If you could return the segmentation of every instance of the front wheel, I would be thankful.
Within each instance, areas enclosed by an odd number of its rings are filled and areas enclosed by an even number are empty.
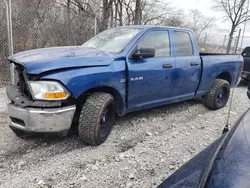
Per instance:
[[[115,122],[115,101],[112,95],[107,93],[94,93],[88,97],[85,103],[82,108],[79,120],[78,131],[80,138],[87,144],[96,146],[101,144],[106,140],[110,133]]]
[[[220,109],[226,106],[227,103],[230,95],[230,86],[228,82],[228,81],[220,79],[216,79],[212,86],[211,87],[206,95],[205,94],[204,100],[205,104],[209,109],[214,110]]]

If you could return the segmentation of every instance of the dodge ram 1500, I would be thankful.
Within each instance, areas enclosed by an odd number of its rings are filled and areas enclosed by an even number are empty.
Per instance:
[[[229,55],[200,53],[193,31],[188,29],[158,26],[128,26],[124,27],[112,28],[99,34],[86,42],[81,46],[45,48],[32,50],[18,53],[9,57],[10,62],[15,64],[16,70],[17,83],[7,88],[7,94],[10,101],[8,111],[10,127],[19,137],[27,133],[50,133],[54,132],[66,134],[71,130],[76,132],[83,142],[92,145],[98,145],[104,142],[110,133],[115,121],[116,115],[122,116],[130,112],[191,99],[195,97],[203,97],[205,105],[212,110],[223,108],[227,103],[230,93],[230,87],[236,86],[239,81],[243,65],[243,58],[236,55]]]

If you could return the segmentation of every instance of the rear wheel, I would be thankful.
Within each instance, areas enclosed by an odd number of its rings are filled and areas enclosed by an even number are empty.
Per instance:
[[[110,133],[115,122],[115,103],[114,99],[112,95],[107,93],[94,93],[88,97],[85,103],[82,108],[79,120],[78,131],[80,137],[86,144],[93,145],[100,145],[106,140]]]
[[[230,86],[228,82],[228,81],[220,79],[216,79],[215,81],[204,98],[205,105],[212,110],[215,110],[220,109],[226,106],[228,100],[230,95]]]

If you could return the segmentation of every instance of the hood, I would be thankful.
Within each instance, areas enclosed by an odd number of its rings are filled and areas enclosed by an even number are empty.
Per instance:
[[[107,66],[115,59],[115,54],[94,49],[90,48],[85,48],[78,46],[70,46],[66,47],[57,47],[37,49],[18,53],[11,56],[7,58],[15,63],[20,64],[25,67],[28,74],[39,74],[48,71],[67,68],[87,67],[92,66]]]

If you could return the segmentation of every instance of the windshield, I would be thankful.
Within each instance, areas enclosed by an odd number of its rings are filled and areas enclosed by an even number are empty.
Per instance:
[[[131,40],[132,39],[141,31],[141,29],[135,28],[111,28],[113,29],[109,29],[100,33],[83,44],[82,47],[94,48],[100,50],[116,53],[118,53],[122,51]]]

